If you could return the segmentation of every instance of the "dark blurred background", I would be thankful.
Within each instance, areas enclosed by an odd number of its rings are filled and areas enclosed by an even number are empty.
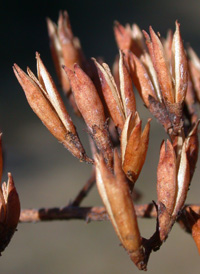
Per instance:
[[[0,80],[0,127],[3,132],[3,141],[5,156],[5,168],[4,177],[6,181],[6,172],[11,171],[14,177],[23,208],[63,206],[70,202],[87,179],[91,168],[75,159],[54,139],[31,110],[27,103],[23,92],[12,72],[12,66],[15,61],[24,71],[28,65],[35,73],[35,51],[39,52],[48,69],[57,83],[55,72],[51,58],[45,18],[49,16],[52,20],[57,21],[59,10],[68,10],[74,34],[79,37],[85,54],[88,58],[92,57],[103,56],[106,62],[111,65],[117,52],[113,31],[113,23],[115,19],[123,24],[128,23],[136,23],[143,29],[148,30],[149,24],[164,37],[169,28],[174,29],[174,23],[177,18],[181,25],[181,31],[185,44],[189,43],[200,55],[200,1],[195,0],[159,1],[132,0],[114,1],[79,1],[35,1],[1,1],[0,8],[0,56]],[[0,260],[1,273],[31,273],[44,274],[63,273],[106,274],[139,273],[129,259],[119,242],[109,222],[93,223],[87,224],[82,221],[66,221],[61,222],[51,222],[36,224],[21,224],[11,243]],[[168,239],[159,252],[152,254],[149,264],[149,273],[199,273],[199,257],[192,238],[175,225]],[[137,188],[144,193],[141,203],[151,202],[156,199],[156,170],[161,140],[166,137],[163,130],[154,120],[151,125],[150,146],[143,171],[137,183]],[[188,197],[187,202],[200,202],[199,169],[199,163],[197,168]],[[143,237],[150,237],[155,229],[155,220],[140,220],[139,223]],[[83,205],[102,205],[95,187],[88,198],[84,201]],[[88,145],[83,123],[73,116],[73,120],[77,127],[84,144]],[[142,106],[140,99],[138,99],[138,109],[145,123],[150,114]]]

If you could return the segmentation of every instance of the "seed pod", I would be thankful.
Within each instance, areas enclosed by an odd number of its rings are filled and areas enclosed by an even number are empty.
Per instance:
[[[83,161],[91,162],[92,160],[87,157],[78,137],[75,127],[68,113],[51,77],[44,65],[39,55],[40,54],[36,54],[38,74],[38,80],[28,67],[27,69],[28,75],[23,71],[15,64],[13,68],[15,74],[25,93],[28,102],[30,106],[36,114],[52,134],[71,152],[74,156]]]
[[[167,101],[171,103],[174,103],[174,96],[172,86],[172,81],[169,69],[168,62],[165,55],[163,46],[162,45],[160,40],[151,27],[148,29],[150,30],[151,40],[153,51],[153,61],[154,67],[156,71],[161,91],[162,89],[162,95],[165,99]]]
[[[127,182],[124,174],[121,168],[121,161],[116,150],[115,149],[114,158],[114,175],[107,167],[104,161],[102,156],[97,155],[95,160],[96,166],[96,176],[97,186],[101,197],[113,226],[122,244],[128,253],[130,257],[139,269],[146,270],[146,265],[144,261],[144,253],[143,249],[136,216],[134,207]]]
[[[15,187],[13,179],[11,173],[8,173],[8,181],[6,185],[5,181],[2,185],[2,190],[0,187],[0,221],[1,219],[0,226],[0,253],[3,252],[6,247],[9,243],[12,237],[16,230],[17,225],[18,225],[20,213],[20,203],[18,194]]]
[[[69,81],[68,80],[63,70],[62,71],[62,66],[64,63],[64,59],[62,51],[62,49],[58,35],[58,32],[57,25],[54,23],[48,18],[47,19],[47,23],[48,33],[50,41],[50,45],[51,53],[54,64],[56,70],[57,76],[63,90],[66,94],[69,93],[70,89]]]
[[[120,22],[115,21],[114,26],[114,32],[116,41],[119,49],[124,50],[130,50],[132,46],[132,37],[130,26],[124,27],[119,23]]]
[[[150,77],[147,70],[144,65],[134,54],[130,53],[128,53],[128,56],[129,60],[131,63],[132,64],[130,68],[133,81],[136,87],[146,106],[149,107],[149,96],[153,97],[153,98],[157,99],[156,93]]]
[[[64,67],[70,82],[73,92],[77,106],[85,121],[88,127],[90,133],[96,144],[98,148],[103,154],[106,161],[109,167],[112,167],[112,158],[113,153],[112,150],[112,146],[107,128],[105,115],[104,113],[104,109],[98,94],[94,85],[90,78],[83,71],[76,63],[74,66],[74,72],[66,67]]]
[[[127,67],[126,66],[123,54],[120,50],[119,67],[119,73],[120,87],[119,90],[107,64],[100,65],[95,59],[94,62],[97,67],[104,97],[109,110],[111,116],[117,128],[118,127],[120,134],[123,128],[125,120],[131,113],[135,113],[136,109],[135,97],[134,95],[131,78]]]
[[[123,51],[129,50],[133,52],[135,55],[139,57],[146,49],[146,48],[143,35],[139,27],[135,24],[134,23],[131,29],[131,27],[128,23],[125,27],[120,24],[120,23],[116,21],[114,25],[114,32],[116,41],[119,49]]]
[[[157,191],[158,201],[164,204],[169,214],[171,215],[173,211],[176,200],[177,186],[177,181],[176,177],[177,175],[176,160],[176,156],[172,145],[168,139],[167,142],[163,142],[161,146],[160,153],[160,157],[157,170]]]
[[[199,147],[198,134],[198,126],[200,121],[198,120],[193,128],[189,134],[185,141],[186,145],[186,150],[187,158],[189,163],[190,169],[190,180],[191,182],[196,166],[196,165],[198,158]]]
[[[172,66],[172,73],[174,77],[175,81],[174,94],[174,99],[176,103],[183,103],[183,102],[185,98],[187,89],[188,81],[188,69],[187,60],[180,33],[180,25],[176,20],[176,30],[173,37],[172,48],[172,60],[171,58]]]
[[[182,209],[184,205],[186,199],[190,181],[190,169],[186,151],[187,145],[186,140],[183,144],[179,154],[176,155],[173,147],[169,140],[167,140],[166,145],[163,141],[160,152],[160,157],[157,172],[157,189],[158,203],[157,201],[158,209],[158,218],[159,236],[162,243],[167,237],[178,215]]]
[[[145,161],[147,151],[148,147],[149,138],[150,124],[150,119],[149,119],[147,124],[144,129],[142,133],[141,128],[141,121],[137,112],[136,112],[134,116],[131,113],[129,116],[126,120],[121,136],[121,146],[122,162],[122,166],[125,173],[128,178],[130,179],[134,184],[137,179],[140,173],[142,168]]]
[[[134,54],[129,53],[131,75],[134,83],[146,105],[152,113],[158,120],[169,134],[171,139],[172,140],[179,134],[183,127],[183,119],[182,115],[183,111],[183,104],[186,94],[188,82],[188,73],[187,60],[183,46],[183,43],[180,34],[180,28],[178,23],[176,21],[176,30],[173,37],[173,41],[170,35],[168,39],[168,47],[166,50],[166,43],[163,45],[158,35],[156,35],[151,26],[149,29],[150,31],[150,36],[144,30],[143,32],[146,39],[146,43],[149,53],[146,53],[140,57],[140,61]]]
[[[62,87],[63,91],[68,95],[70,94],[70,85],[68,80],[62,68],[62,65],[66,65],[68,67],[72,69],[75,62],[80,65],[84,62],[84,58],[83,53],[81,49],[80,43],[78,38],[74,37],[70,23],[69,17],[67,11],[61,12],[59,13],[58,26],[54,23],[48,18],[47,23],[48,32],[50,40],[50,45],[52,56],[58,77]]]

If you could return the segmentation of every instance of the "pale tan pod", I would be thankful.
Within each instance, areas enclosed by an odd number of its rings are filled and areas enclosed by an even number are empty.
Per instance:
[[[146,267],[144,260],[144,255],[142,247],[141,239],[138,227],[137,220],[132,200],[126,178],[121,168],[121,160],[120,160],[116,150],[115,149],[114,166],[114,174],[107,168],[103,159],[102,156],[96,156],[95,162],[96,164],[96,172],[97,186],[101,197],[108,213],[111,221],[116,232],[122,244],[129,254],[131,258],[138,267],[140,269],[145,269]]]
[[[64,126],[55,112],[53,108],[47,99],[43,94],[39,86],[22,70],[15,64],[13,69],[16,76],[25,93],[28,102],[32,109],[44,124],[49,130],[58,140],[62,142],[65,138],[66,132],[66,128],[65,130]]]
[[[128,178],[130,179],[134,184],[137,179],[140,173],[146,158],[146,155],[148,147],[149,136],[150,124],[150,119],[148,122],[143,131],[142,133],[141,128],[141,121],[138,115],[135,115],[135,117],[131,117],[131,114],[127,119],[125,123],[125,125],[121,135],[121,140],[122,162],[122,166],[125,173]]]
[[[165,54],[164,49],[160,40],[153,30],[151,26],[149,29],[153,48],[154,60],[154,66],[157,73],[157,75],[160,87],[162,92],[163,98],[171,103],[174,103],[175,101],[172,83],[170,72]]]
[[[174,71],[175,83],[175,102],[178,103],[182,103],[184,100],[186,95],[188,80],[188,69],[187,60],[180,33],[180,25],[176,20],[176,30],[173,37],[172,48],[172,61],[173,59],[172,66]]]
[[[119,22],[115,21],[114,26],[114,33],[117,44],[119,49],[124,50],[129,49],[127,50],[131,49],[132,43],[132,37],[130,28],[128,29],[121,25]]]
[[[112,168],[113,156],[112,146],[109,135],[106,125],[106,120],[103,105],[100,99],[96,89],[92,81],[82,69],[76,64],[74,66],[74,72],[68,68],[64,67],[69,79],[75,99],[77,106],[85,121],[88,127],[89,131],[97,146],[99,150],[103,153],[104,157],[110,168]]]
[[[58,97],[53,88],[51,81],[45,71],[45,78],[47,75],[47,79],[45,79],[47,82],[46,87],[50,89],[50,95],[43,87],[44,85],[44,77],[42,83],[40,83],[30,70],[28,70],[29,76],[25,73],[15,64],[13,68],[15,74],[17,78],[25,93],[27,100],[29,104],[32,109],[48,129],[73,155],[82,161],[92,162],[92,160],[87,157],[80,141],[70,118],[64,110],[61,102],[54,102]],[[60,113],[61,117],[58,117]],[[66,122],[65,118],[68,119]],[[58,111],[59,113],[55,112]]]
[[[120,94],[122,99],[123,107],[126,119],[128,117],[130,113],[135,113],[136,109],[136,104],[131,77],[127,68],[125,64],[124,59],[123,52],[120,51],[119,65],[119,69],[120,87]]]
[[[62,65],[65,65],[70,68],[72,68],[75,62],[81,65],[81,63],[79,53],[79,48],[77,47],[78,43],[76,41],[77,38],[76,38],[74,43],[74,39],[72,31],[68,15],[66,11],[62,12],[64,13],[60,12],[58,22],[58,35],[62,49],[63,59],[64,57],[64,64]]]
[[[135,55],[130,53],[129,56],[129,57],[132,61],[134,65],[134,69],[132,66],[131,71],[131,73],[133,82],[137,89],[144,102],[147,107],[149,106],[149,95],[156,99],[157,97],[153,86],[150,78],[148,72],[145,67],[140,60]]]
[[[105,117],[103,105],[100,99],[96,89],[92,81],[91,80],[83,70],[76,64],[74,66],[74,71],[73,71],[66,67],[64,67],[70,81],[75,99],[77,105],[87,125],[91,130],[93,125],[95,125],[99,127],[103,127],[105,123],[106,119]]]
[[[68,80],[62,68],[63,63],[64,65],[64,60],[63,56],[62,49],[58,35],[57,25],[50,20],[52,19],[47,18],[47,26],[50,42],[50,46],[52,57],[56,71],[58,78],[61,84],[62,88],[65,93],[68,93],[70,90],[70,85]]]
[[[54,82],[52,78],[43,63],[38,53],[36,53],[37,65],[38,78],[40,83],[42,84],[45,92],[46,97],[47,97],[53,106],[60,119],[68,131],[72,132],[75,135],[76,131],[71,119],[69,115],[66,110],[65,106],[62,100],[60,95],[57,90]]]
[[[180,211],[184,205],[189,187],[190,181],[190,172],[189,163],[187,158],[186,149],[186,142],[184,142],[182,149],[180,161],[178,170],[177,179],[177,189],[176,202],[172,215],[176,216]]]
[[[177,174],[176,161],[176,157],[173,146],[169,140],[167,140],[167,143],[163,142],[161,146],[160,152],[160,156],[157,171],[157,193],[158,201],[163,203],[167,210],[170,215],[173,213],[174,207],[176,202],[177,188]]]
[[[124,122],[125,120],[125,116],[121,99],[118,89],[112,76],[109,67],[105,64],[101,65],[94,59],[93,59],[97,68],[102,88],[102,91],[111,116],[116,126],[121,130],[123,129]]]

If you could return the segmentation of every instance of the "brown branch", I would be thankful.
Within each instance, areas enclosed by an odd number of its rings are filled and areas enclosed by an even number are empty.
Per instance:
[[[21,211],[20,220],[20,222],[37,222],[44,221],[63,220],[68,220],[75,219],[84,220],[88,222],[91,221],[97,221],[108,220],[108,217],[104,207],[77,207],[67,206],[69,207],[59,208],[42,208],[38,210],[36,209],[25,209]]]
[[[104,207],[75,207],[70,206],[62,208],[43,208],[38,210],[36,209],[25,209],[21,211],[20,220],[21,223],[34,222],[46,221],[61,220],[69,220],[73,219],[89,221],[101,221],[109,219],[107,215],[106,211]],[[153,204],[146,204],[142,205],[135,205],[136,215],[141,218],[156,218],[157,214],[156,210]],[[180,220],[182,215],[184,215],[184,211],[188,209],[189,207],[193,210],[198,213],[200,212],[200,205],[186,205],[182,212],[182,213],[179,219]]]

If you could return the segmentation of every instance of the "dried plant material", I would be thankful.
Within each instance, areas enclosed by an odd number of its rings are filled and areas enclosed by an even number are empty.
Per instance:
[[[149,28],[151,40],[149,39],[147,44],[149,45],[151,42],[152,52],[150,50],[150,53],[157,76],[161,91],[162,91],[162,96],[167,102],[174,103],[174,98],[171,75],[170,74],[170,69],[165,54],[164,49],[160,40],[151,27]]]
[[[149,100],[149,96],[150,96],[156,99],[160,97],[161,96],[157,96],[155,89],[151,80],[151,78],[145,66],[135,55],[130,52],[128,52],[128,57],[131,64],[130,66],[132,79],[133,79],[134,84],[136,87],[146,106],[149,107],[150,103]],[[147,54],[143,57],[147,56]],[[154,70],[153,68],[152,66],[152,70]],[[149,58],[148,58],[149,60],[151,59]]]
[[[102,90],[106,104],[107,104],[110,114],[115,124],[118,128],[122,129],[125,119],[125,114],[124,114],[122,102],[117,87],[111,74],[109,67],[104,62],[101,66],[97,61],[94,60],[98,70],[99,76],[101,82]]]
[[[122,100],[124,112],[126,119],[131,113],[135,113],[136,109],[136,105],[132,82],[129,72],[126,65],[124,61],[124,57],[122,52],[120,50],[119,66],[119,70],[120,88],[120,95]]]
[[[196,53],[195,52],[191,47],[189,47],[187,53],[188,51],[189,59],[188,64],[192,82],[193,84],[198,101],[200,101],[200,60]]]
[[[142,123],[137,112],[134,114],[136,115],[130,114],[126,120],[121,136],[121,147],[122,163],[122,167],[126,175],[129,178],[130,182],[131,180],[134,184],[137,179],[140,173],[146,158],[146,155],[148,147],[149,140],[150,122],[150,118],[142,133],[141,127]]]
[[[74,66],[74,71],[73,71],[66,67],[64,67],[70,82],[73,92],[77,106],[85,121],[88,127],[90,133],[96,144],[98,148],[103,154],[106,161],[109,167],[112,167],[112,158],[113,153],[112,150],[112,146],[109,135],[107,127],[106,120],[104,112],[104,109],[98,94],[94,85],[90,78],[89,78],[76,63]]]
[[[113,77],[118,89],[120,88],[120,84],[119,73],[119,55],[116,55],[115,60],[112,67],[112,71]]]
[[[58,25],[47,19],[52,54],[60,82],[73,108],[85,121],[88,128],[91,150],[95,162],[87,157],[78,136],[74,125],[58,93],[54,83],[38,54],[36,54],[37,64],[37,78],[28,67],[28,75],[21,70],[16,64],[13,68],[16,76],[23,89],[30,105],[33,110],[53,135],[76,157],[87,162],[94,163],[92,176],[82,188],[71,204],[64,208],[29,210],[24,210],[21,215],[22,222],[49,220],[67,220],[73,218],[87,220],[110,220],[121,243],[129,255],[131,259],[140,270],[146,270],[149,257],[152,251],[157,251],[168,236],[176,220],[192,235],[200,253],[200,205],[185,205],[187,194],[196,166],[199,148],[198,135],[198,122],[196,104],[200,99],[200,60],[194,51],[189,47],[187,59],[180,33],[180,26],[177,21],[174,35],[170,29],[165,40],[150,27],[149,33],[141,30],[136,24],[123,26],[117,21],[114,26],[114,31],[119,51],[113,67],[113,75],[107,63],[103,63],[101,58],[88,61],[84,58],[78,38],[74,37],[67,12],[60,12]],[[162,143],[157,171],[157,201],[149,204],[134,206],[134,185],[140,173],[146,158],[149,140],[150,126],[150,118],[142,131],[142,122],[137,112],[132,79],[145,105],[164,128],[171,139]],[[10,173],[8,179],[8,184],[4,183],[0,189],[0,253],[7,246],[16,228],[19,218],[20,205],[18,196]],[[136,217],[157,217],[155,233],[148,239],[141,237]],[[98,190],[105,207],[80,207],[80,204],[95,183],[96,179]],[[2,177],[3,163],[1,141],[0,134],[0,178]],[[118,155],[117,148],[121,149],[121,156]]]
[[[189,134],[185,141],[186,145],[186,150],[187,158],[189,162],[190,168],[190,180],[191,182],[196,166],[196,165],[198,158],[199,147],[198,134],[198,126],[200,121],[198,120]]]
[[[65,108],[64,104],[61,98],[51,77],[44,65],[38,53],[36,53],[38,76],[38,80],[36,77],[28,67],[27,71],[28,75],[15,64],[13,68],[15,75],[17,78],[25,93],[28,102],[30,106],[36,114],[52,134],[76,157],[81,161],[93,162],[87,157],[78,137],[75,127],[68,113]]]
[[[127,67],[124,61],[124,57],[122,52],[120,50],[119,67],[119,80],[120,90],[117,86],[109,68],[107,64],[104,63],[101,65],[94,59],[95,64],[97,67],[104,97],[109,110],[111,116],[114,122],[116,127],[118,127],[120,132],[122,131],[126,119],[130,113],[135,113],[136,109],[135,97],[134,95],[131,78]]]
[[[63,56],[62,49],[58,35],[58,32],[56,24],[52,22],[49,18],[47,18],[47,22],[48,32],[50,40],[50,46],[52,57],[56,71],[58,78],[63,90],[65,93],[69,93],[70,89],[70,86],[67,78],[61,66],[64,64],[64,60]]]
[[[0,253],[3,252],[9,243],[12,237],[16,230],[17,225],[18,225],[20,213],[20,203],[18,194],[15,187],[13,179],[11,173],[8,173],[8,180],[7,185],[5,181],[2,185],[2,188],[0,188]]]
[[[191,177],[190,174],[190,167],[194,164],[187,160],[192,160],[192,158],[188,159],[188,155],[187,152],[192,143],[190,135],[185,141],[182,146],[181,150],[180,155],[177,156],[173,147],[169,140],[165,143],[162,144],[160,152],[160,157],[157,172],[157,189],[158,203],[157,201],[158,209],[158,217],[159,237],[162,243],[166,239],[178,215],[181,211],[184,205],[189,187]]]
[[[136,265],[139,269],[144,270],[146,269],[146,265],[144,261],[144,253],[141,239],[137,222],[137,218],[135,212],[134,207],[127,182],[124,174],[121,167],[121,161],[116,150],[115,149],[114,166],[114,174],[108,169],[104,161],[102,156],[97,155],[95,160],[96,166],[96,174],[97,186],[101,197],[105,206],[110,219],[115,230],[123,246],[128,253],[131,259]]]
[[[54,23],[48,18],[47,20],[47,24],[50,41],[50,46],[53,59],[58,77],[60,82],[63,90],[67,95],[70,91],[70,85],[68,80],[62,68],[62,65],[65,65],[71,69],[73,68],[74,63],[81,65],[83,64],[84,60],[83,54],[81,48],[79,40],[77,37],[74,37],[70,23],[68,14],[65,10],[64,12],[60,12],[58,22],[58,26]]]
[[[138,26],[139,25],[133,24],[132,28],[128,23],[125,27],[120,24],[120,23],[116,21],[114,25],[114,32],[116,41],[119,49],[123,51],[129,50],[133,52],[135,55],[139,57],[146,49],[145,43],[144,41],[144,37],[142,33],[142,32]]]
[[[169,214],[171,215],[173,211],[176,199],[177,188],[176,179],[177,174],[176,161],[176,157],[175,152],[172,145],[169,140],[165,143],[165,142],[162,143],[160,151],[160,157],[157,172],[157,191],[158,201],[165,205],[165,208],[167,208]]]
[[[164,49],[167,59],[168,60],[170,61],[171,59],[172,50],[173,34],[172,30],[170,30],[172,29],[168,30],[167,34],[166,39],[162,38],[162,42]]]
[[[198,119],[197,110],[197,106],[196,102],[197,100],[193,84],[191,79],[190,72],[188,76],[188,85],[185,100],[185,104],[187,108],[187,113],[186,117],[188,118],[190,125],[191,126],[192,126],[196,123]]]
[[[114,32],[116,41],[119,49],[124,50],[130,50],[132,46],[132,36],[130,26],[128,25],[125,27],[122,26],[119,22],[115,21],[114,26]]]
[[[129,53],[130,65],[131,73],[134,83],[146,105],[152,113],[164,127],[173,140],[173,135],[178,135],[183,125],[182,117],[183,107],[183,102],[186,95],[188,80],[188,75],[187,60],[183,46],[183,43],[180,34],[180,27],[177,21],[176,23],[176,29],[172,40],[171,35],[168,39],[168,47],[171,46],[171,49],[168,48],[168,52],[166,52],[166,43],[165,47],[150,26],[150,37],[144,30],[144,34],[149,53],[145,53],[139,60],[134,54]]]
[[[147,48],[146,47],[144,36],[141,30],[137,24],[133,24],[132,27],[132,37],[135,44],[137,44],[137,45],[140,50],[139,50],[137,54],[137,51],[133,49],[135,48],[132,49],[133,53],[137,56],[139,56],[146,51]]]
[[[172,55],[171,59],[172,65],[172,74],[174,77],[175,82],[174,93],[174,99],[176,103],[182,103],[184,100],[186,95],[188,80],[188,69],[187,60],[184,48],[182,39],[180,33],[180,25],[176,20],[176,30],[173,37],[172,46]]]

